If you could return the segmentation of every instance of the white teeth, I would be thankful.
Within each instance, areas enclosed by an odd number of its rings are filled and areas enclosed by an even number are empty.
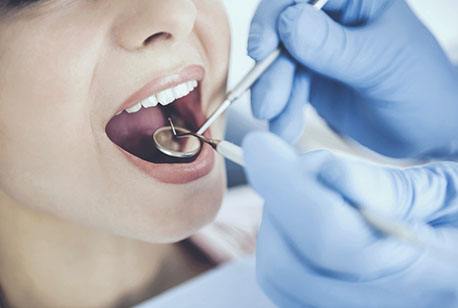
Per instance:
[[[171,103],[175,100],[175,96],[173,90],[174,89],[167,89],[157,94],[157,98],[160,104],[164,106],[165,106]]]
[[[197,81],[188,81],[186,84],[187,87],[189,91],[190,91],[194,90],[197,86],[198,85]]]
[[[155,107],[159,104],[164,106],[168,105],[179,99],[186,96],[196,88],[197,88],[198,84],[197,80],[192,80],[162,91],[158,93],[147,98],[133,106],[125,110],[129,113],[135,113],[141,110],[141,108],[148,108]]]
[[[155,95],[152,95],[152,96],[142,101],[141,103],[144,108],[156,107],[158,103],[158,101]]]
[[[135,105],[130,108],[128,108],[125,110],[129,113],[135,113],[141,110],[142,105],[140,104],[142,103],[139,103]]]
[[[176,98],[180,98],[185,96],[190,93],[186,84],[181,84],[173,89],[173,91],[175,95]]]

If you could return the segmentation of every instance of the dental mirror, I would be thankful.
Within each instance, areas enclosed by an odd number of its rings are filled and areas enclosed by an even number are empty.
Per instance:
[[[199,152],[202,146],[202,142],[197,136],[189,135],[190,131],[184,128],[176,127],[171,123],[171,126],[168,126],[160,128],[153,134],[153,139],[156,146],[159,151],[171,157],[182,159],[188,159],[196,156]]]
[[[174,126],[171,120],[169,118],[170,126],[161,128],[157,130],[153,137],[157,149],[163,153],[169,156],[180,159],[188,159],[197,156],[204,143],[210,145],[214,150],[225,158],[243,167],[245,163],[244,158],[243,151],[239,146],[224,140],[211,139],[185,129]]]

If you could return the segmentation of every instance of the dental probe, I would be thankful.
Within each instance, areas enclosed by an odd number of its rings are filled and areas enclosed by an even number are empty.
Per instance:
[[[248,72],[244,78],[227,94],[225,99],[223,103],[213,112],[202,126],[197,130],[196,135],[203,135],[210,127],[227,109],[233,102],[237,100],[250,89],[253,85],[260,77],[275,61],[280,55],[282,51],[281,47],[276,49],[264,59],[256,64],[254,68]],[[313,1],[308,1],[315,9],[320,10],[325,6],[328,0],[317,0]]]
[[[259,78],[271,65],[279,56],[281,54],[281,50],[279,47],[264,59],[257,64],[227,95],[223,103],[213,112],[202,126],[197,130],[196,135],[203,135],[218,118],[231,106],[233,102],[239,99],[242,95],[248,91],[251,87]]]
[[[198,143],[193,143],[196,148],[189,151],[189,144],[187,152],[176,148],[178,146],[172,142],[176,140],[176,135],[173,134],[172,130],[172,126],[164,127],[156,131],[152,136],[156,147],[159,151],[168,156],[182,159],[185,158],[189,159],[192,153],[197,154],[199,151],[203,140],[196,136],[203,137],[205,133],[210,127],[228,108],[232,103],[240,98],[243,94],[249,90],[252,86],[260,77],[275,61],[280,55],[282,51],[280,46],[264,59],[256,64],[254,68],[249,71],[245,76],[231,91],[227,93],[226,97],[222,104],[216,109],[196,132],[194,138],[197,138],[202,142]],[[316,9],[321,10],[329,0],[313,0],[308,2]],[[224,148],[225,142],[221,141],[222,145],[219,147]]]

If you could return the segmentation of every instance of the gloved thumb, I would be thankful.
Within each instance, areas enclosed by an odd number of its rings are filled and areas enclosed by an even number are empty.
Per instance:
[[[348,28],[339,24],[330,18],[325,12],[317,10],[306,3],[302,2],[288,8],[279,16],[278,29],[280,38],[284,46],[292,56],[303,65],[321,74],[351,85],[366,79],[365,77],[370,76],[375,62],[371,57],[371,53],[368,49],[373,40],[366,29]]]
[[[457,185],[456,181],[458,177],[458,168],[456,163],[437,163],[404,169],[379,166],[368,162],[350,159],[331,159],[322,165],[319,177],[322,182],[331,189],[338,192],[346,200],[355,206],[367,208],[375,212],[395,218],[414,222],[427,223],[433,220],[435,216],[439,214],[441,210],[447,207],[448,193],[447,187]]]

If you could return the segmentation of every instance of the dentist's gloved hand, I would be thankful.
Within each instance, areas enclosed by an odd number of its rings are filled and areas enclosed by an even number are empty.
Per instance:
[[[355,209],[355,205],[367,207],[386,217],[401,221],[413,228],[418,236],[444,251],[458,252],[458,163],[450,162],[438,163],[407,169],[388,168],[335,155],[325,151],[318,151],[299,156],[284,141],[269,133],[255,133],[248,136],[244,142],[246,169],[250,183],[265,200],[265,211],[257,246],[257,276],[262,288],[273,301],[281,307],[458,307],[458,267],[455,261],[419,249],[392,238],[384,237],[367,224]]]
[[[380,153],[394,157],[446,157],[454,155],[458,150],[458,74],[433,36],[417,18],[403,0],[330,0],[322,11],[317,11],[304,0],[262,0],[252,23],[249,41],[249,55],[256,60],[262,59],[281,44],[287,51],[263,76],[252,89],[252,107],[256,117],[270,121],[271,130],[292,143],[301,135],[304,123],[303,108],[308,100],[333,129]]]

